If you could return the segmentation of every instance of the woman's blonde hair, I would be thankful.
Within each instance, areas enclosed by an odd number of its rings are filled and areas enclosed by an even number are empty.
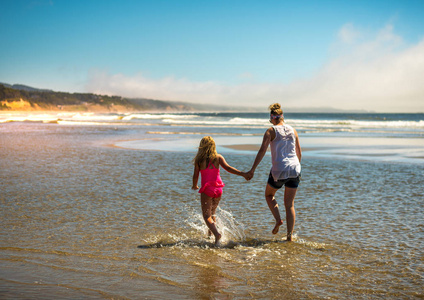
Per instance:
[[[201,139],[198,149],[198,151],[193,161],[195,165],[201,166],[199,165],[204,161],[209,162],[207,161],[212,161],[216,158],[218,154],[217,154],[215,142],[212,137],[208,136],[206,136]]]
[[[281,105],[279,103],[275,103],[269,106],[270,112],[273,115],[283,115],[283,110],[282,112]]]

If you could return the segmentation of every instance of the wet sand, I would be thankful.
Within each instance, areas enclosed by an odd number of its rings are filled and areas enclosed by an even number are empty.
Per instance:
[[[301,137],[300,141],[302,150],[302,154],[306,157],[316,157],[320,158],[344,160],[356,160],[379,161],[413,163],[422,164],[424,155],[424,143],[422,139],[412,138],[397,139],[389,138],[382,138],[376,139],[370,138],[322,137]],[[162,134],[158,135],[150,134],[141,139],[122,140],[113,144],[117,147],[125,149],[165,151],[192,152],[196,152],[200,138],[197,136],[186,135],[180,136],[174,134],[166,135]],[[262,141],[260,137],[256,136],[238,136],[234,137],[215,135],[214,137],[217,147],[218,152],[224,154],[236,153],[243,154],[253,154],[259,150]]]
[[[358,161],[339,154],[339,160],[309,156],[313,151],[306,150],[302,164],[302,179],[295,202],[296,212],[295,243],[285,242],[285,224],[276,236],[271,233],[274,222],[263,195],[270,164],[269,154],[260,164],[253,180],[247,181],[222,170],[221,175],[226,185],[217,215],[219,229],[223,234],[223,248],[215,248],[207,236],[207,229],[202,218],[198,192],[190,190],[193,167],[191,162],[200,136],[171,139],[164,134],[161,139],[140,129],[93,126],[65,126],[54,124],[5,124],[0,133],[4,143],[0,149],[0,196],[2,225],[0,231],[0,298],[27,299],[167,299],[318,299],[373,298],[398,299],[423,298],[424,229],[421,223],[424,179],[422,165],[375,161]],[[252,151],[228,149],[225,156],[228,163],[242,170],[250,168],[256,154]],[[221,139],[217,136],[218,145],[251,145],[258,147],[258,137],[252,142],[241,139]],[[283,214],[282,191],[277,196]],[[128,146],[124,141],[131,141],[129,147],[107,147],[113,145]],[[339,147],[344,150],[354,153],[356,149]],[[305,150],[311,145],[303,138]],[[385,147],[374,150],[384,154]],[[150,147],[160,151],[146,150],[142,147]]]

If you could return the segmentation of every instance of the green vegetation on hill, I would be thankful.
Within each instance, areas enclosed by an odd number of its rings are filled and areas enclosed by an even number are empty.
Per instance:
[[[131,99],[115,96],[98,95],[89,93],[72,93],[58,92],[47,90],[40,90],[20,85],[13,86],[0,84],[0,110],[18,110],[26,104],[26,110],[84,110],[88,111],[93,110],[99,110],[112,111],[121,110],[138,111],[151,110],[162,111],[195,110],[192,106],[187,104],[148,99]]]

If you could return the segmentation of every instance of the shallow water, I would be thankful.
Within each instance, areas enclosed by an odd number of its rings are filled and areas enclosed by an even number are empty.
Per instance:
[[[222,248],[215,248],[206,233],[206,228],[201,217],[198,192],[190,191],[193,153],[185,151],[148,151],[110,147],[118,142],[151,137],[129,127],[71,126],[52,124],[30,124],[17,122],[2,125],[0,166],[1,240],[0,298],[74,299],[79,298],[177,299],[230,298],[278,299],[341,298],[371,299],[378,298],[424,298],[422,287],[424,283],[423,164],[322,158],[305,153],[302,163],[302,180],[295,202],[297,214],[294,243],[285,242],[284,224],[277,236],[272,235],[273,219],[263,197],[270,161],[267,155],[250,182],[221,170],[222,177],[226,185],[218,214],[218,226],[223,235]],[[255,156],[251,152],[229,151],[223,155],[230,164],[242,170],[250,168]],[[175,141],[185,144],[183,138],[176,136]],[[281,206],[281,191],[278,199]]]

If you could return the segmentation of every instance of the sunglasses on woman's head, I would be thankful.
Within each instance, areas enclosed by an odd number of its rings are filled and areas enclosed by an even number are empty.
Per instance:
[[[273,123],[272,122],[273,120],[282,118],[284,116],[282,115],[272,115],[271,113],[269,122]]]

